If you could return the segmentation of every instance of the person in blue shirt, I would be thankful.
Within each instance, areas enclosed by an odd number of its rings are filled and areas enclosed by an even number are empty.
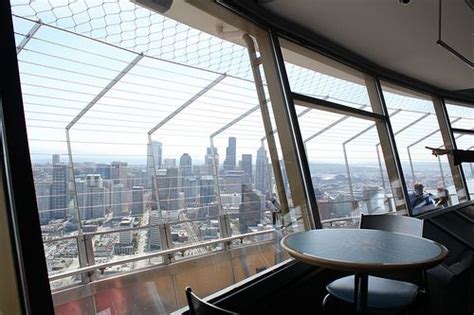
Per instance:
[[[424,187],[421,183],[417,182],[414,186],[414,190],[413,192],[409,192],[409,200],[412,207],[414,213],[420,212],[421,208],[432,205],[434,207],[435,202],[434,201],[430,194],[424,191]]]

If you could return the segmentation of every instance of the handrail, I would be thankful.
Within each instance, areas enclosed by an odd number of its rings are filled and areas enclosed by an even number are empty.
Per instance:
[[[227,242],[238,239],[272,233],[276,231],[275,229],[270,229],[268,230],[248,233],[219,239],[215,240],[202,242],[195,244],[174,248],[161,251],[157,252],[133,257],[100,264],[95,264],[91,266],[76,269],[76,270],[64,272],[56,275],[51,275],[49,278],[50,281],[55,281],[67,277],[81,274],[94,271],[100,269],[122,264],[136,261],[141,260],[153,258],[158,256],[169,255],[179,252],[220,243]]]

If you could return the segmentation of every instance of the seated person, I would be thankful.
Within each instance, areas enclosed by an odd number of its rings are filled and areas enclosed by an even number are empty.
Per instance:
[[[449,192],[447,189],[442,186],[438,186],[440,187],[437,187],[437,198],[435,198],[436,202],[435,206],[438,207],[447,207],[451,205],[451,202]]]
[[[413,213],[416,214],[421,212],[421,208],[425,207],[430,208],[434,208],[434,204],[435,204],[433,199],[429,193],[424,191],[424,187],[421,183],[417,182],[414,186],[414,192],[409,192],[408,197],[413,210]],[[431,207],[427,207],[428,206],[432,206]],[[425,210],[427,209],[422,209]]]

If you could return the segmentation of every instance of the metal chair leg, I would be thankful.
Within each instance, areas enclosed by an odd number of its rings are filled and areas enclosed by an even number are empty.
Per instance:
[[[331,299],[331,295],[328,293],[324,298],[322,302],[322,313],[323,315],[327,315],[328,314],[327,309],[327,305],[329,300]]]

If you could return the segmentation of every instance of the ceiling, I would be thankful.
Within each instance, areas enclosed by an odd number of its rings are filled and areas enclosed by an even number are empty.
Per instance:
[[[442,89],[452,91],[474,89],[474,69],[437,44],[438,36],[438,0],[411,0],[408,5],[401,5],[398,0],[291,0],[261,0],[256,2],[259,6],[269,12],[330,40],[351,51],[383,67],[430,84]],[[470,60],[474,61],[474,13],[465,0],[444,0],[442,10],[442,40],[447,43]]]

